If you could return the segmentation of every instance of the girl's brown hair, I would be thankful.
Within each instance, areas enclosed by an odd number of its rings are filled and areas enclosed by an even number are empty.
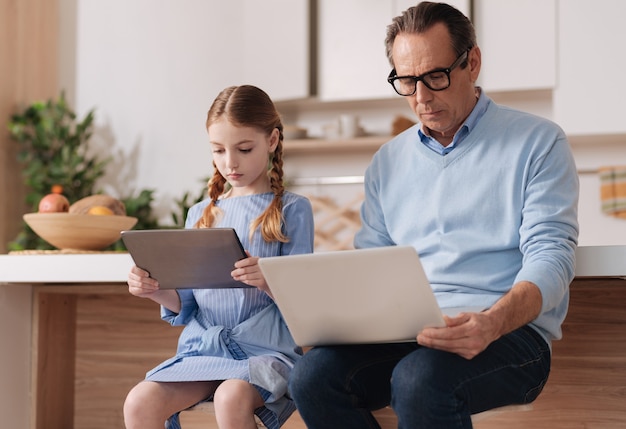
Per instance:
[[[283,127],[280,116],[269,96],[262,90],[254,86],[248,85],[227,87],[215,99],[207,114],[206,127],[221,119],[225,119],[234,125],[244,127],[252,127],[260,130],[270,136],[274,129],[279,129],[279,140],[274,152],[270,154],[268,172],[271,189],[274,194],[272,202],[258,218],[251,222],[249,234],[251,240],[256,229],[260,227],[262,238],[268,242],[276,241],[288,242],[288,237],[283,234],[282,197],[284,193],[283,176]],[[208,184],[208,194],[211,201],[204,210],[203,215],[194,226],[198,228],[207,228],[213,226],[219,218],[221,212],[215,203],[224,192],[227,183],[225,178],[221,175],[214,162],[214,173]]]

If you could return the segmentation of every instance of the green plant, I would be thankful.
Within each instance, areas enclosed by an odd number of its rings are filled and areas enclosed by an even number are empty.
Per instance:
[[[106,165],[110,160],[99,160],[96,156],[88,156],[88,143],[92,134],[94,111],[89,111],[83,119],[78,122],[76,114],[68,107],[63,92],[58,99],[45,102],[36,102],[26,108],[23,112],[12,115],[8,124],[10,135],[19,145],[18,160],[23,166],[23,178],[28,190],[26,201],[34,211],[40,199],[52,191],[53,187],[61,187],[64,195],[72,202],[94,193],[95,182],[104,174]]]
[[[71,203],[94,193],[95,182],[104,174],[106,165],[110,160],[99,160],[96,156],[88,156],[88,143],[92,134],[94,115],[94,110],[89,111],[81,121],[77,120],[77,116],[68,105],[62,92],[57,100],[51,99],[45,102],[39,101],[27,106],[24,111],[12,115],[8,123],[10,136],[19,146],[17,158],[23,167],[23,180],[27,188],[26,203],[32,211],[37,211],[38,204],[42,197],[54,189],[64,194]],[[23,223],[23,228],[14,241],[8,244],[9,250],[34,249],[48,249],[52,247],[37,236],[27,225]]]
[[[203,200],[206,196],[206,184],[195,198],[191,197],[189,192],[185,192],[185,193],[180,200],[174,200],[177,206],[178,212],[172,212],[171,216],[175,226],[182,228],[185,224],[185,220],[187,216],[189,210],[194,204],[199,202]],[[208,178],[203,180],[203,184],[205,184],[208,182]]]
[[[36,212],[41,198],[55,189],[60,191],[73,203],[84,197],[98,193],[95,188],[96,181],[104,175],[109,159],[103,160],[88,155],[89,141],[92,135],[94,111],[90,110],[82,120],[77,120],[77,116],[69,107],[62,92],[59,99],[33,103],[22,112],[11,116],[8,126],[11,138],[19,144],[18,161],[24,166],[23,173],[24,182],[28,189],[25,202]],[[153,190],[143,190],[136,196],[128,196],[120,200],[125,204],[127,215],[137,217],[136,229],[144,229],[159,228],[152,212]],[[23,228],[13,242],[8,243],[9,250],[39,249],[53,249],[50,245],[40,238],[24,223]],[[119,241],[110,248],[123,250],[123,245]]]
[[[43,196],[51,192],[60,190],[71,203],[90,195],[96,194],[95,185],[97,180],[104,175],[106,166],[111,159],[101,160],[94,156],[88,156],[88,144],[93,131],[94,111],[89,111],[85,117],[79,121],[61,93],[59,99],[33,103],[22,112],[12,115],[8,123],[11,138],[19,144],[18,161],[24,166],[23,173],[24,183],[27,187],[26,202],[33,211],[37,211],[39,202]],[[134,229],[155,229],[160,227],[152,209],[154,190],[140,190],[139,195],[120,198],[126,208],[127,215],[138,219]],[[6,246],[10,250],[41,249],[54,248],[35,234],[24,222],[23,227],[16,238]],[[176,200],[178,212],[172,212],[172,219],[177,227],[183,227],[188,210],[193,204],[202,200],[205,194],[204,188],[195,200],[187,192],[180,200]],[[126,250],[121,240],[112,245],[108,250]]]
[[[156,229],[160,227],[157,220],[154,216],[152,206],[154,198],[153,196],[154,190],[143,190],[136,196],[129,196],[121,199],[126,208],[126,214],[137,218],[137,222],[133,228],[134,229]],[[122,241],[119,240],[108,248],[111,250],[115,250],[122,251],[126,249]]]

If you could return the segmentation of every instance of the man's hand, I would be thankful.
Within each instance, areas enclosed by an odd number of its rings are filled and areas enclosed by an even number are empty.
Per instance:
[[[486,311],[478,313],[462,313],[455,317],[443,316],[447,327],[437,328],[427,328],[417,335],[417,341],[420,345],[457,354],[467,359],[471,359],[487,348],[489,344],[502,336],[531,322],[539,315],[542,307],[542,297],[541,292],[537,286],[530,282],[523,281],[514,285],[511,290]]]
[[[417,340],[420,345],[431,348],[446,351],[457,354],[467,359],[471,359],[487,348],[488,345],[499,337],[499,329],[488,316],[483,313],[462,313],[454,317],[443,316],[447,327],[437,328],[426,328],[417,336]]]

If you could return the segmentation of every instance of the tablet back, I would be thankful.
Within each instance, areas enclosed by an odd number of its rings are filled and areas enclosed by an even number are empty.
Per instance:
[[[234,267],[235,262],[247,256],[234,230],[230,228],[206,228],[204,229],[164,229],[123,231],[121,237],[136,265],[149,272],[152,278],[158,279],[161,289],[194,288],[216,288],[249,287],[248,285],[233,280],[230,274]]]

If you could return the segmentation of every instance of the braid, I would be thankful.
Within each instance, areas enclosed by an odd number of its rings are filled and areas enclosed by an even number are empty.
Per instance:
[[[215,167],[215,163],[213,163],[214,169],[214,174],[207,184],[208,192],[211,201],[204,209],[202,216],[194,226],[196,228],[211,228],[221,213],[221,210],[215,204],[219,197],[223,194],[226,181],[224,177],[220,174],[219,170]]]
[[[267,173],[274,196],[273,200],[263,213],[250,224],[250,238],[260,225],[262,238],[267,242],[278,241],[285,243],[289,241],[288,237],[283,234],[282,227],[284,220],[282,213],[282,199],[284,192],[284,187],[282,179],[283,175],[282,143],[283,137],[282,130],[279,128],[280,134],[279,141],[274,152],[271,156],[271,166]]]

